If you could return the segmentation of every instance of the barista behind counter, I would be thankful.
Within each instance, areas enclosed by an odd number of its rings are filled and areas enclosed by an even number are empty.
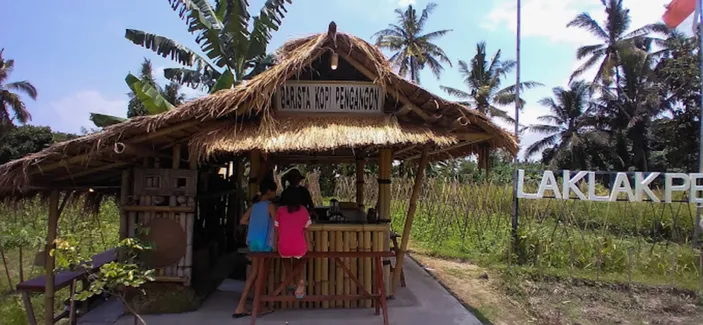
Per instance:
[[[281,194],[279,205],[285,205],[287,199],[292,191],[299,191],[301,196],[303,205],[310,213],[311,220],[316,221],[317,217],[314,203],[309,190],[300,184],[303,179],[305,179],[301,172],[297,168],[292,168],[281,177],[285,188]]]

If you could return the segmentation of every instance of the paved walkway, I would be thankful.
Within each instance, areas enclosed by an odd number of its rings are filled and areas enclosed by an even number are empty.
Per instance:
[[[390,325],[481,325],[480,321],[468,311],[451,295],[419,266],[413,261],[408,259],[405,263],[405,272],[408,288],[399,288],[396,299],[389,301],[389,311]],[[374,315],[373,307],[366,309],[353,309],[281,310],[257,319],[257,324],[264,325],[324,325],[328,324],[349,325],[382,324],[382,317]],[[207,325],[224,324],[239,325],[249,324],[250,318],[232,319],[231,315],[240,294],[236,292],[223,292],[217,291],[208,298],[200,309],[194,312],[179,314],[145,315],[144,318],[148,325],[184,325],[188,324]],[[126,325],[132,325],[134,319],[130,316],[119,319],[115,324]]]

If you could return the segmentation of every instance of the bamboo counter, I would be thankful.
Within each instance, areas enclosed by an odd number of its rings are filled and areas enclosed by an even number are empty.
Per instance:
[[[313,247],[312,251],[323,252],[389,251],[390,224],[312,224],[309,228]],[[349,295],[360,294],[352,281],[332,259],[310,259],[304,269],[307,284],[306,293],[318,295]],[[373,279],[376,271],[372,258],[345,258],[343,262],[364,286],[368,292],[375,292],[376,285]],[[369,300],[354,300],[352,301],[294,302],[276,302],[274,308],[371,308],[373,303]],[[272,293],[281,281],[285,280],[286,272],[283,263],[289,263],[284,259],[278,259],[273,261],[266,279],[265,290],[267,294]],[[390,268],[390,260],[383,262],[384,282],[386,286],[386,293],[390,292],[391,283]]]

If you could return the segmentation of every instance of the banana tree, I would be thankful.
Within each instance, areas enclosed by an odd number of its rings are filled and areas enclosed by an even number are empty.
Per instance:
[[[164,98],[158,89],[157,89],[150,83],[142,80],[130,73],[125,77],[125,81],[138,100],[141,102],[149,115],[157,114],[168,111],[174,107],[174,105]],[[123,122],[127,120],[126,118],[103,114],[95,113],[91,113],[90,119],[97,127],[104,127]]]
[[[271,38],[271,32],[278,30],[286,11],[285,4],[290,4],[292,0],[267,0],[257,16],[252,17],[247,10],[248,6],[247,0],[215,0],[213,5],[209,0],[168,0],[173,10],[186,22],[189,32],[196,35],[195,41],[200,47],[201,54],[167,37],[134,29],[126,29],[125,38],[164,57],[168,57],[184,67],[164,69],[164,76],[170,80],[197,89],[203,89],[212,93],[222,89],[227,89],[259,73],[273,63],[266,54],[266,48]]]

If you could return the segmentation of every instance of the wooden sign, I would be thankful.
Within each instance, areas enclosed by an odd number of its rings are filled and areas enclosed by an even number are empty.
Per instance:
[[[275,97],[276,109],[280,112],[323,113],[353,113],[357,114],[374,113],[379,114],[383,113],[384,92],[380,87],[372,83],[311,83],[287,82],[279,87]]]

